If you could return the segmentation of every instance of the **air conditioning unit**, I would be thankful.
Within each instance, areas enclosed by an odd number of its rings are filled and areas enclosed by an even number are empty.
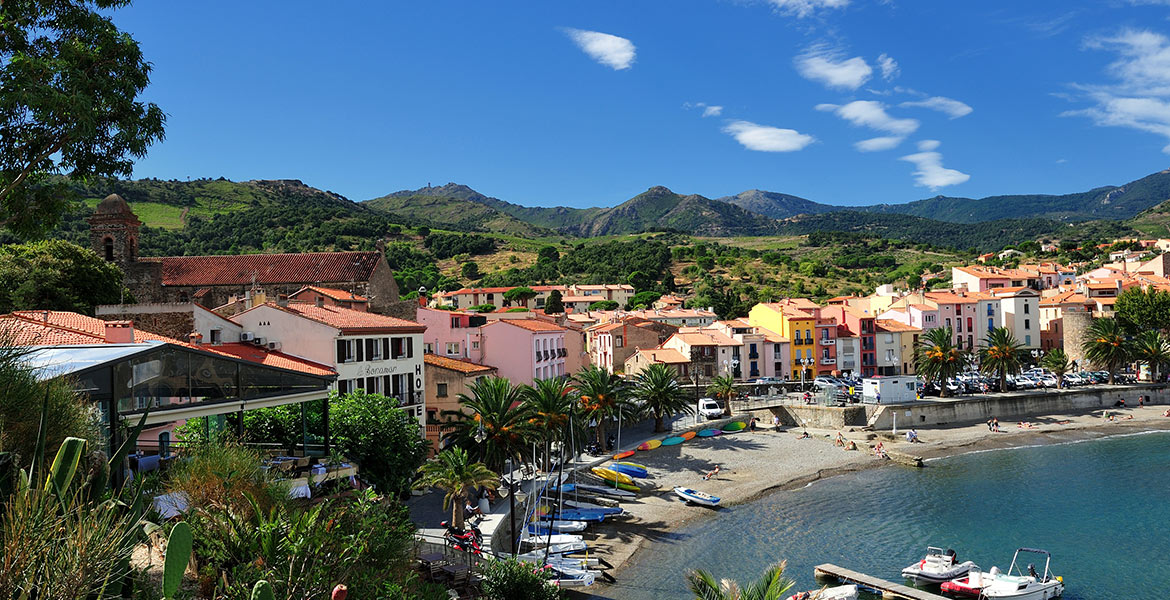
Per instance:
[[[253,340],[253,343],[259,346],[266,346],[267,341],[266,338],[262,337],[258,337]]]
[[[240,340],[243,342],[249,342],[255,339],[255,333],[246,331],[241,333]]]
[[[269,341],[267,345],[268,350],[275,351],[279,351],[281,348],[281,343],[278,341]]]

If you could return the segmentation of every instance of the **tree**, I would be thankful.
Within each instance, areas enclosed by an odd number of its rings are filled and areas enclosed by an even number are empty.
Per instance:
[[[545,314],[561,314],[565,312],[563,304],[563,294],[558,290],[553,290],[550,293],[544,309]]]
[[[588,417],[596,421],[596,441],[604,448],[606,441],[605,433],[608,421],[632,413],[631,406],[628,399],[628,387],[625,381],[597,365],[591,365],[578,373],[573,379],[578,394],[580,405]]]
[[[724,413],[727,417],[731,415],[731,399],[736,395],[735,379],[729,375],[713,377],[707,389],[707,393],[714,397],[723,399],[724,403]]]
[[[917,372],[927,381],[939,380],[940,397],[949,397],[949,392],[946,386],[946,381],[965,370],[970,361],[970,354],[954,346],[952,330],[950,327],[931,329],[921,336],[915,352],[915,363]]]
[[[502,295],[508,303],[515,302],[527,307],[527,301],[534,297],[538,294],[529,287],[516,287],[509,290]]]
[[[655,422],[654,432],[668,431],[664,425],[665,418],[679,413],[693,414],[695,409],[677,380],[673,369],[665,364],[654,363],[641,371],[635,380],[632,396],[641,404],[641,408],[654,416]]]
[[[478,487],[485,487],[495,490],[499,485],[499,476],[490,470],[482,463],[471,461],[466,451],[458,447],[442,450],[435,458],[417,468],[422,477],[413,484],[414,489],[423,489],[437,487],[447,491],[444,500],[443,508],[452,510],[451,521],[457,529],[462,529],[464,524],[464,505],[467,499],[467,490]]]
[[[481,313],[488,313],[495,312],[498,308],[494,305],[490,304],[479,304],[481,305],[470,306],[467,310],[472,312]]]
[[[542,246],[538,252],[538,262],[555,262],[559,260],[560,256],[558,250],[553,246]]]
[[[634,270],[627,277],[627,283],[633,287],[637,291],[645,291],[654,286],[655,282],[653,277],[639,270]]]
[[[1162,332],[1155,329],[1148,329],[1137,335],[1134,340],[1132,349],[1134,358],[1139,362],[1146,364],[1150,370],[1151,381],[1158,382],[1160,366],[1170,362],[1170,342]]]
[[[1067,355],[1063,349],[1059,348],[1055,348],[1047,353],[1041,360],[1042,366],[1053,372],[1057,376],[1058,382],[1058,388],[1063,388],[1063,377],[1071,368],[1071,363]]]
[[[0,133],[0,224],[25,237],[42,232],[54,225],[67,204],[69,183],[49,176],[64,173],[75,179],[97,176],[131,176],[134,158],[144,157],[150,144],[163,139],[165,116],[160,107],[137,98],[149,83],[150,65],[144,58],[135,39],[116,28],[106,11],[129,4],[129,0],[28,0],[3,3],[0,13]]]
[[[643,291],[645,292],[640,292],[631,297],[627,309],[649,308],[662,297],[663,293],[652,291]]]
[[[620,306],[618,302],[610,300],[601,300],[590,304],[588,308],[591,311],[608,311],[617,310]]]
[[[473,261],[467,261],[461,267],[461,274],[463,278],[471,280],[478,280],[482,277],[477,264]]]
[[[760,579],[742,588],[734,580],[724,579],[719,583],[711,574],[703,570],[692,570],[685,575],[690,590],[697,600],[781,600],[789,589],[794,585],[794,581],[783,576],[786,564],[782,562],[767,569]]]
[[[60,240],[0,246],[0,278],[5,284],[0,286],[0,314],[18,310],[44,309],[69,311],[92,315],[97,304],[118,304],[124,300],[133,301],[124,291],[122,271],[117,265],[104,261],[92,250]]]
[[[534,436],[534,428],[529,421],[530,409],[522,404],[521,390],[504,377],[485,377],[472,384],[469,389],[471,395],[459,394],[458,401],[464,410],[444,411],[443,417],[454,419],[451,430],[444,436],[444,440],[455,444],[467,450],[493,470],[502,471],[506,459],[513,459],[518,463],[522,461],[523,453]]]
[[[416,234],[420,237],[424,238],[428,237],[431,233],[431,229],[426,226],[419,226],[416,230]]]
[[[1117,320],[1113,318],[1099,318],[1094,320],[1090,326],[1085,332],[1082,345],[1082,349],[1086,357],[1095,364],[1105,366],[1109,371],[1108,383],[1115,384],[1115,372],[1118,367],[1129,360],[1130,352],[1129,345]]]
[[[529,421],[544,444],[545,468],[548,469],[552,442],[561,438],[567,424],[573,401],[571,385],[565,377],[536,380],[533,386],[524,386],[521,391],[523,402],[530,414]]]
[[[1133,287],[1126,290],[1119,295],[1115,303],[1116,319],[1126,332],[1132,334],[1148,330],[1165,330],[1170,327],[1170,292],[1149,288],[1144,290],[1139,287]]]
[[[996,374],[999,380],[999,391],[1007,391],[1006,378],[1008,373],[1019,373],[1022,361],[1022,346],[1007,327],[998,327],[989,331],[983,341],[983,347],[979,349],[980,369],[983,373]]]
[[[347,394],[331,393],[329,404],[329,424],[332,441],[341,453],[360,464],[363,478],[388,493],[399,494],[408,489],[414,472],[427,456],[429,444],[423,437],[417,418],[401,408],[398,399],[356,390]]]

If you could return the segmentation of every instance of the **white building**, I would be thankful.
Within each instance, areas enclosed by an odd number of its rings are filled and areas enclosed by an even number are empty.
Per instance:
[[[236,315],[231,319],[242,326],[241,341],[258,343],[274,349],[333,367],[339,373],[334,388],[342,394],[359,389],[398,398],[402,405],[425,425],[423,346],[424,326],[414,322],[378,314],[316,304],[294,303],[282,306],[272,302],[255,306]]]
[[[863,401],[868,403],[889,404],[897,404],[916,401],[917,397],[917,378],[913,376],[878,376],[863,379]]]
[[[1041,317],[1039,309],[1040,294],[1034,290],[1024,287],[993,290],[994,295],[999,299],[1002,308],[1003,318],[1003,325],[1010,329],[1017,340],[1025,350],[1039,349],[1041,345]]]

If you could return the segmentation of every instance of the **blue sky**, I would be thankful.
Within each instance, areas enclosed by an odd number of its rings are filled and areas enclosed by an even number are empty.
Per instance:
[[[1170,0],[1049,0],[968,2],[929,0],[713,0],[546,2],[140,2],[115,12],[115,21],[138,39],[155,69],[146,96],[168,114],[167,139],[136,165],[135,177],[256,179],[295,178],[360,201],[402,189],[456,181],[505,200],[527,205],[613,206],[655,185],[713,197],[759,188],[842,205],[903,202],[940,194],[971,197],[1010,193],[1066,193],[1126,182],[1168,167],[1170,152]]]

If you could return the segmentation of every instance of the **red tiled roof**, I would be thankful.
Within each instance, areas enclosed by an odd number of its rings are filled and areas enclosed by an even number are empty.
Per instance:
[[[424,355],[424,364],[467,374],[487,373],[496,371],[495,367],[481,365],[467,361],[428,353]]]
[[[667,348],[657,348],[653,349],[638,350],[638,353],[642,355],[650,362],[654,363],[677,364],[681,364],[690,363],[689,359],[678,350]]]
[[[161,262],[163,286],[239,285],[251,285],[254,276],[257,284],[270,284],[316,282],[367,281],[382,257],[379,251],[367,252],[334,252],[287,254],[265,254],[146,258],[141,260]]]
[[[896,320],[888,319],[876,319],[875,323],[878,329],[890,332],[920,331],[920,328],[911,326]]]
[[[265,306],[300,316],[341,330],[342,334],[361,333],[421,333],[425,331],[425,326],[415,322],[388,316],[341,307],[331,306],[319,307],[315,304],[294,302],[284,306],[269,302],[250,309],[241,314]],[[238,314],[232,320],[238,319]]]
[[[202,345],[194,346],[198,349],[214,353],[228,355],[248,361],[288,370],[298,371],[316,375],[335,375],[336,373],[331,367],[276,351],[271,351],[253,344],[243,343],[225,343],[217,346]]]
[[[354,294],[345,290],[315,286],[310,285],[305,287],[289,296],[295,296],[307,290],[309,290],[338,301],[361,302],[367,302],[368,298]]]
[[[536,319],[501,319],[494,322],[497,323],[505,323],[531,331],[536,332],[561,332],[566,330],[564,328],[555,324]],[[487,325],[492,325],[492,322]]]
[[[13,328],[18,329],[32,325],[60,330],[56,335],[64,339],[83,339],[77,336],[89,336],[85,341],[68,342],[70,341],[57,342],[62,344],[79,343],[89,344],[96,343],[104,343],[106,330],[106,320],[66,311],[55,311],[37,310],[35,311],[15,311],[9,315],[0,317],[11,321]],[[154,341],[184,345],[186,342],[134,328],[134,343]],[[33,345],[50,345],[46,342],[38,341]]]

